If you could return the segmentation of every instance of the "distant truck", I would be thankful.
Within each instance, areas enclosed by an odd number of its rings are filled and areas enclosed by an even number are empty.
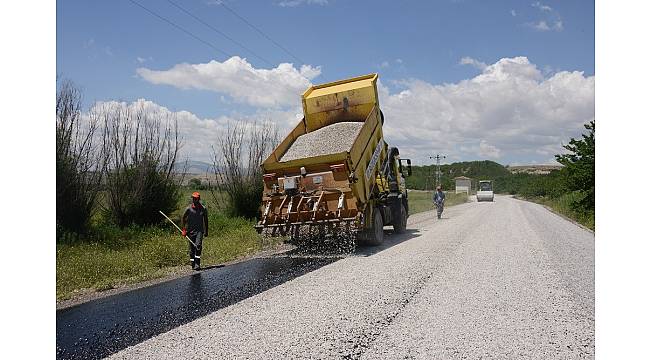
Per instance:
[[[293,240],[299,240],[307,227],[309,233],[318,233],[323,238],[338,234],[354,234],[354,238],[375,246],[383,242],[383,227],[391,224],[397,233],[405,230],[409,213],[408,195],[404,177],[411,174],[411,159],[401,159],[398,148],[388,146],[384,139],[382,129],[384,117],[379,107],[376,83],[378,78],[377,73],[364,76],[309,87],[302,96],[304,117],[262,164],[264,186],[260,208],[260,220],[255,227],[270,236],[287,235]]]
[[[478,203],[479,202],[484,201],[493,201],[494,199],[493,185],[491,180],[481,180],[478,182],[477,195],[476,194]]]

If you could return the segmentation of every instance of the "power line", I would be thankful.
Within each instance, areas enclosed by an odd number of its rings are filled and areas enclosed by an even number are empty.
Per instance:
[[[252,50],[248,48],[241,43],[235,40],[226,34],[196,16],[187,10],[171,0],[166,0],[171,4],[193,18],[202,24],[239,46],[261,60],[270,66],[274,65],[269,61],[263,57],[257,54]]]
[[[204,40],[187,30],[178,25],[164,17],[149,9],[134,0],[129,0],[129,1],[143,9],[158,18],[164,21],[194,38],[208,46],[227,57],[231,57],[233,56],[220,49],[215,46],[207,41]]]
[[[230,12],[248,25],[277,46],[281,49],[300,63],[301,65],[306,64],[305,62],[296,56],[280,44],[271,38],[267,35],[261,30],[241,16],[233,10],[227,6],[223,0],[217,2]]]

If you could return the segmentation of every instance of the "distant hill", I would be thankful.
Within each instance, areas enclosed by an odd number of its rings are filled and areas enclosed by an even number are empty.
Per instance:
[[[455,188],[454,177],[464,176],[472,179],[472,183],[474,186],[477,180],[490,179],[495,179],[511,175],[510,171],[504,166],[493,161],[486,160],[484,161],[479,161],[459,162],[440,166],[441,174],[441,182],[444,189],[449,190]],[[425,166],[412,166],[412,176],[406,179],[408,188],[415,189],[428,190],[432,189],[435,177],[436,165],[427,165]]]
[[[206,172],[211,174],[214,173],[213,167],[211,163],[200,161],[195,161],[191,160],[187,162],[187,166],[186,174],[205,174]],[[180,172],[182,171],[185,165],[185,161],[178,161],[177,164],[177,171]]]
[[[507,166],[507,168],[510,172],[514,174],[523,173],[539,175],[545,175],[549,173],[554,170],[559,170],[564,166],[560,165],[522,165],[520,166]]]

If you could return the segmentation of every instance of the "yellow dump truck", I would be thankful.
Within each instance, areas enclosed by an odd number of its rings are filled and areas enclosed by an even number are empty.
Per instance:
[[[383,227],[391,224],[396,232],[401,232],[405,229],[409,212],[408,195],[403,177],[411,174],[411,159],[400,159],[398,148],[388,146],[384,139],[382,129],[384,117],[379,107],[377,88],[377,73],[310,87],[302,96],[304,117],[262,164],[264,187],[260,209],[260,219],[255,228],[270,235],[288,235],[297,242],[306,232],[329,236],[333,233],[354,234],[353,238],[372,245],[383,243]]]

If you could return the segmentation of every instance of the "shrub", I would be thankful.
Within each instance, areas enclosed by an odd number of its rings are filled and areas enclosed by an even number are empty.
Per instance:
[[[81,117],[81,91],[70,82],[64,80],[57,91],[56,106],[56,233],[57,241],[63,237],[74,233],[78,234],[87,232],[95,207],[99,192],[105,165],[104,147],[96,147],[97,140],[95,134],[98,127],[98,119],[92,116],[86,119]]]
[[[113,172],[108,175],[108,183],[112,185],[110,192],[110,205],[107,210],[106,216],[119,226],[124,227],[131,224],[144,225],[156,224],[162,221],[161,216],[158,211],[162,211],[167,214],[171,213],[177,209],[180,193],[180,189],[177,183],[160,172],[154,162],[144,161],[126,168],[119,172]]]
[[[262,174],[260,165],[265,158],[278,142],[278,133],[273,125],[266,123],[261,125],[242,123],[231,124],[220,139],[220,143],[217,149],[213,149],[214,159],[213,165],[217,184],[217,190],[226,195],[228,199],[226,213],[231,216],[240,216],[248,218],[255,218],[258,214],[263,188]],[[246,154],[243,150],[248,149]]]
[[[202,183],[200,179],[196,178],[193,178],[188,181],[188,185],[190,188],[201,189],[202,187]]]
[[[106,130],[106,142],[111,154],[106,182],[107,202],[105,213],[106,217],[122,228],[131,224],[146,225],[158,223],[163,220],[158,211],[169,213],[176,210],[180,194],[180,185],[182,178],[174,178],[173,174],[177,157],[181,144],[179,137],[177,120],[173,114],[164,110],[156,111],[146,108],[145,104],[129,106],[124,104],[109,103],[96,106],[96,110],[104,120]]]

